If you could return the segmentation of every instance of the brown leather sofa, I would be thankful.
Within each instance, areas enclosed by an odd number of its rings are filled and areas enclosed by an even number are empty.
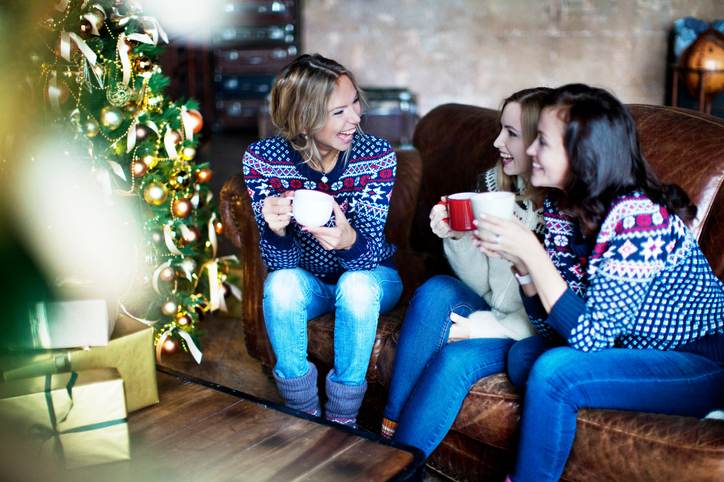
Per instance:
[[[393,312],[380,317],[374,350],[368,373],[369,389],[360,417],[361,423],[376,431],[385,401],[385,387],[389,384],[399,330],[409,296],[420,283],[434,274],[449,271],[443,258],[440,240],[429,231],[428,212],[441,195],[471,189],[478,173],[494,164],[496,157],[492,144],[498,130],[497,111],[467,105],[449,104],[437,107],[422,118],[415,131],[414,150],[398,151],[398,181],[392,198],[387,234],[400,248],[396,259],[405,285],[403,300]],[[562,479],[568,481],[720,481],[724,480],[724,421],[608,410],[580,410],[574,447]],[[724,279],[724,120],[687,110],[646,105],[631,105],[631,110],[637,122],[644,152],[660,177],[683,186],[699,207],[699,215],[694,227],[703,249],[718,276]],[[430,459],[430,463],[453,478],[467,480],[502,480],[513,464],[520,398],[503,373],[479,380],[469,393],[451,431]],[[257,233],[242,178],[228,179],[221,193],[221,212],[227,235],[241,251],[244,330],[248,352],[270,367],[274,360],[265,332],[261,304],[265,269],[259,255]],[[309,353],[324,375],[333,361],[333,317],[330,313],[309,322]]]

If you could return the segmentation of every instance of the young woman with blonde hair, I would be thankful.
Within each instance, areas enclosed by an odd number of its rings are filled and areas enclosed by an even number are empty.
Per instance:
[[[367,386],[365,377],[374,342],[379,313],[393,308],[402,293],[402,284],[391,259],[395,249],[385,238],[384,229],[396,173],[396,155],[387,141],[361,132],[359,128],[361,109],[361,92],[352,74],[339,63],[316,54],[299,56],[276,77],[271,94],[271,118],[280,135],[259,141],[248,147],[243,160],[243,174],[259,229],[261,253],[270,274],[265,281],[263,307],[266,327],[277,361],[272,373],[285,405],[315,415],[322,415],[317,388],[317,369],[307,358],[307,321],[326,312],[335,311],[334,344],[334,367],[326,376],[325,418],[353,426]],[[318,190],[334,198],[333,218],[323,227],[302,227],[292,217],[292,196],[297,189]]]
[[[470,387],[481,377],[504,371],[507,353],[514,341],[531,336],[534,332],[521,301],[518,285],[508,261],[485,256],[477,248],[472,234],[452,232],[446,220],[447,212],[444,203],[434,207],[430,214],[431,230],[443,240],[445,254],[457,277],[440,275],[430,279],[415,292],[404,321],[397,350],[388,400],[384,413],[382,434],[419,448],[428,456],[444,437],[454,420]],[[516,218],[530,229],[541,233],[543,228],[540,209],[541,193],[529,185],[531,161],[525,150],[535,137],[537,123],[543,97],[551,89],[533,88],[516,92],[504,101],[500,118],[500,133],[493,143],[499,152],[499,160],[494,167],[480,176],[478,189],[485,191],[512,191],[517,193]]]

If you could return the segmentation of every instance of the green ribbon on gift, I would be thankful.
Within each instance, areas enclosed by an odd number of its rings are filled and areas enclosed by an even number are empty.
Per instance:
[[[41,446],[52,438],[56,439],[55,447],[54,449],[57,457],[61,460],[65,460],[65,456],[60,438],[63,434],[91,431],[121,424],[127,423],[127,417],[87,425],[61,431],[57,430],[57,424],[66,420],[73,407],[73,397],[72,390],[77,380],[78,376],[77,372],[73,371],[66,386],[66,390],[70,400],[70,406],[59,422],[56,415],[52,397],[52,374],[45,375],[45,387],[44,392],[51,428],[36,425],[32,429],[36,436],[42,439]]]

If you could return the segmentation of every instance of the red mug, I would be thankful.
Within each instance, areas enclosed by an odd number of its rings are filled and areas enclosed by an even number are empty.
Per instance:
[[[473,221],[475,219],[472,207],[471,198],[477,193],[467,192],[462,193],[458,193],[447,196],[448,221],[450,228],[454,231],[471,231],[475,229]]]

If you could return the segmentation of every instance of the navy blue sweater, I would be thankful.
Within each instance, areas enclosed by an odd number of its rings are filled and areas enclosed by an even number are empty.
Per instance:
[[[541,335],[550,339],[563,338],[571,347],[585,351],[594,351],[612,347],[671,349],[680,349],[700,345],[698,352],[710,350],[713,342],[715,352],[721,353],[724,330],[724,285],[714,274],[691,232],[680,219],[638,192],[615,199],[593,243],[585,243],[576,223],[560,213],[550,201],[545,202],[544,215],[546,223],[545,248],[569,287],[546,315],[537,297],[523,300],[532,322]]]
[[[388,213],[390,199],[396,176],[397,163],[395,153],[387,141],[373,136],[356,133],[347,162],[342,152],[335,167],[327,176],[327,183],[323,182],[321,173],[310,168],[285,138],[277,137],[264,139],[250,145],[243,157],[243,174],[260,234],[260,246],[262,258],[270,271],[286,268],[303,268],[326,282],[335,282],[343,272],[374,269],[380,264],[391,266],[395,247],[385,239],[384,228]],[[332,195],[357,233],[356,243],[348,250],[325,250],[311,233],[303,232],[293,219],[285,236],[278,236],[269,229],[261,213],[264,200],[269,196],[279,196],[287,190],[315,189]],[[333,218],[327,225],[334,225]]]

